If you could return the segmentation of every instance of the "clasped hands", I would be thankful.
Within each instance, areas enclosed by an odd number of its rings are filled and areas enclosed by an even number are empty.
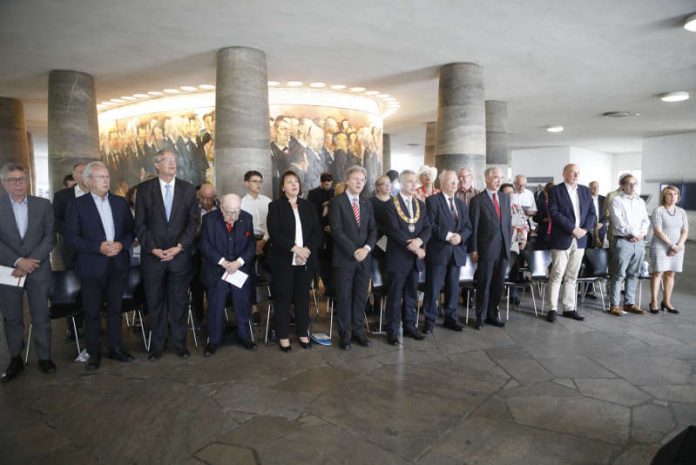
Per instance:
[[[367,257],[369,253],[368,249],[366,247],[362,247],[357,249],[356,249],[354,253],[353,254],[354,257],[357,262],[363,262]]]
[[[307,262],[312,252],[306,247],[302,247],[295,245],[291,250],[296,256],[296,260],[295,260],[298,265],[305,265]]]
[[[152,250],[152,254],[159,258],[163,262],[172,261],[183,249],[181,246],[177,245],[178,246],[171,247],[167,249],[161,249],[157,248]]]
[[[37,269],[40,265],[40,261],[36,259],[30,258],[20,258],[17,262],[16,266],[13,271],[12,276],[19,278],[31,273]]]
[[[452,234],[448,241],[451,245],[456,246],[462,243],[461,235],[457,233],[452,233]]]
[[[238,260],[230,261],[223,259],[221,265],[229,274],[233,274],[234,273],[241,268],[241,264]]]
[[[420,247],[423,245],[423,241],[419,238],[415,238],[407,241],[407,250],[415,254],[419,259],[423,259],[426,255],[425,251]]]
[[[575,239],[580,239],[587,235],[587,230],[577,227],[573,229],[572,234]]]
[[[123,246],[120,242],[108,241],[101,242],[99,250],[102,255],[109,257],[113,257],[119,254],[123,250]]]

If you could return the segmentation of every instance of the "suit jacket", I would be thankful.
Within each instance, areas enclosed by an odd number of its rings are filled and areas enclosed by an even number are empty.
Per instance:
[[[79,278],[102,277],[107,273],[109,258],[100,253],[99,249],[102,242],[107,240],[102,221],[92,195],[88,193],[78,198],[74,199],[68,211],[65,227],[65,240],[75,251],[75,260],[74,269]],[[108,200],[111,208],[115,231],[114,240],[121,243],[123,247],[120,253],[112,258],[116,270],[124,271],[128,269],[130,265],[129,249],[134,239],[134,221],[127,202],[125,198],[108,193]]]
[[[549,197],[549,211],[551,218],[551,225],[550,245],[552,249],[564,250],[570,248],[572,241],[572,232],[575,227],[576,219],[569,193],[564,182],[555,186],[550,190]],[[585,230],[590,234],[594,227],[596,219],[592,198],[589,190],[586,186],[578,185],[577,190],[579,202],[580,217],[578,223],[580,228]],[[578,248],[584,248],[587,246],[588,236],[586,235],[577,241]]]
[[[6,192],[0,195],[0,218],[4,219],[0,223],[0,266],[13,267],[18,258],[32,258],[40,261],[40,267],[26,277],[29,280],[43,281],[51,279],[50,253],[55,245],[54,216],[51,204],[49,200],[29,195],[27,196],[28,224],[27,230],[22,240],[16,222],[10,198]]]
[[[409,225],[401,219],[397,212],[394,201],[399,202],[402,212],[408,216],[408,209],[401,196],[397,194],[389,203],[386,212],[385,225],[388,238],[386,256],[386,270],[390,272],[410,272],[414,266],[420,271],[424,271],[424,260],[420,260],[406,248],[408,239],[420,238],[424,244],[420,247],[424,249],[431,235],[431,228],[424,203],[412,196],[413,214],[416,215],[416,203],[420,204],[420,216],[415,224],[414,233],[408,230]]]
[[[214,210],[203,216],[199,248],[202,258],[201,279],[208,288],[221,278],[225,270],[217,263],[223,258],[229,261],[233,261],[241,257],[245,264],[239,270],[252,275],[256,251],[256,243],[254,235],[252,215],[242,210],[233,226],[232,233],[228,233],[223,215],[220,210]]]
[[[499,220],[492,201],[485,188],[481,193],[473,197],[469,206],[469,215],[473,230],[469,246],[469,252],[478,252],[479,260],[496,261],[501,255],[509,260],[510,254],[512,229],[511,222],[511,209],[509,196],[497,192],[502,217]]]
[[[295,246],[295,217],[291,206],[287,198],[282,197],[269,203],[267,222],[270,239],[268,259],[272,269],[292,269],[293,254],[290,250]],[[310,270],[316,268],[317,253],[321,242],[320,229],[314,206],[307,200],[298,197],[297,202],[301,224],[304,246],[309,248],[311,253],[307,266]]]
[[[171,215],[168,222],[166,218],[165,208],[159,178],[155,178],[144,182],[138,186],[138,194],[136,198],[135,221],[135,229],[137,237],[142,247],[141,256],[141,265],[145,268],[167,266],[151,253],[155,248],[166,249],[182,244],[183,250],[169,263],[173,271],[186,271],[190,265],[191,250],[200,217],[200,209],[196,196],[195,188],[191,183],[175,178],[174,194]]]
[[[454,203],[458,218],[453,222],[450,206],[444,193],[439,193],[426,198],[426,207],[432,234],[427,246],[426,262],[446,266],[452,257],[458,267],[466,265],[467,242],[472,233],[472,229],[467,208],[465,202],[455,196]],[[448,233],[458,233],[463,241],[457,246],[451,245],[446,239]]]
[[[360,219],[360,225],[356,221],[349,196],[345,193],[333,198],[330,202],[329,213],[333,244],[332,266],[339,268],[355,268],[358,264],[353,255],[356,250],[366,245],[374,249],[376,241],[376,222],[371,203],[363,198],[359,199]],[[369,263],[369,257],[361,263]]]
[[[60,234],[64,234],[65,221],[67,216],[67,209],[71,201],[75,199],[75,187],[67,188],[58,191],[54,194],[53,205],[53,209],[55,220],[54,224],[56,232]]]

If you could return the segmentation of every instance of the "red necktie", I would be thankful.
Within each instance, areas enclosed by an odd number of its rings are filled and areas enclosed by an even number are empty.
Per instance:
[[[354,198],[353,197],[352,206],[353,211],[358,227],[360,224],[360,212],[358,204],[356,199]]]
[[[498,217],[499,221],[501,220],[501,212],[500,207],[497,196],[497,193],[494,192],[492,195],[493,199],[493,203]]]
[[[226,222],[225,223],[226,227],[229,234],[231,234],[233,229],[233,224]]]

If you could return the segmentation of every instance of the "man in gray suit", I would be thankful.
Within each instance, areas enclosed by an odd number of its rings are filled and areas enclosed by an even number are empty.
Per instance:
[[[0,310],[4,318],[4,329],[11,360],[7,370],[0,377],[0,381],[7,382],[16,377],[25,368],[20,354],[24,346],[23,296],[25,288],[28,294],[29,308],[35,337],[39,368],[45,373],[54,373],[56,368],[51,358],[51,331],[48,304],[48,295],[51,286],[52,278],[49,255],[55,244],[54,221],[52,206],[48,200],[27,194],[29,183],[29,173],[26,167],[16,163],[7,163],[0,168],[0,178],[7,193],[0,194],[0,218],[4,219],[0,224],[0,266],[14,268],[12,275],[17,278],[26,277],[24,288],[0,284]]]

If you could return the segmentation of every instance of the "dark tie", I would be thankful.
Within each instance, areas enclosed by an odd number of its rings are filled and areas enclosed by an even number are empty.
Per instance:
[[[497,196],[497,193],[494,192],[492,195],[493,199],[493,202],[499,221],[501,220],[501,212],[500,207]]]
[[[454,203],[454,201],[452,197],[450,197],[449,200],[450,207],[450,211],[452,216],[452,220],[456,223],[457,219],[457,214],[456,209]]]

